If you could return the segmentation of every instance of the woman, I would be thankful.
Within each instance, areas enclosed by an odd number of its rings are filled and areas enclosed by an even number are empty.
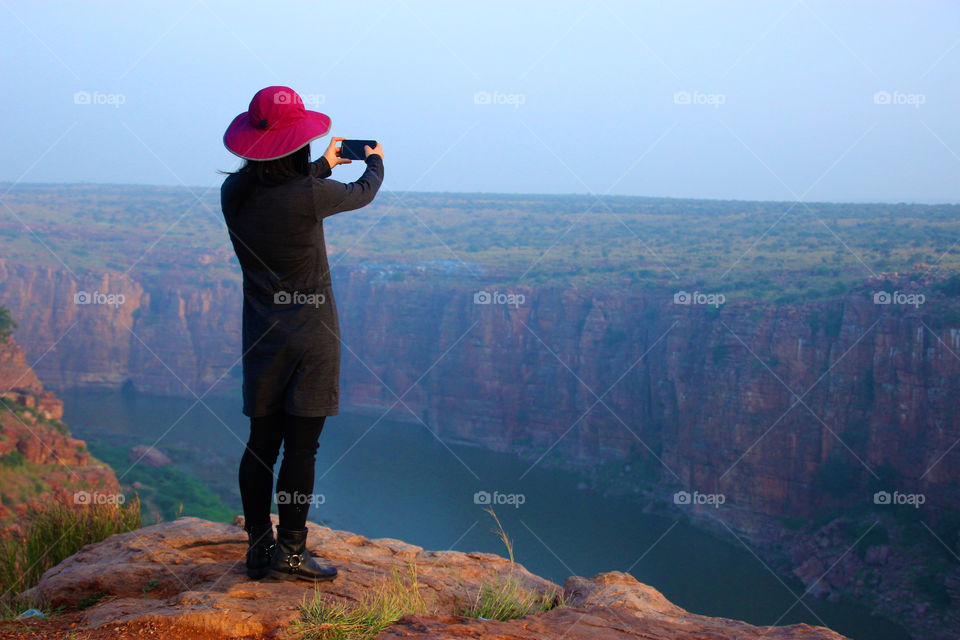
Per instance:
[[[239,483],[249,544],[246,557],[247,576],[260,579],[269,573],[284,579],[332,580],[337,568],[318,564],[306,549],[306,517],[313,494],[315,456],[325,417],[338,414],[340,341],[338,324],[323,233],[323,218],[336,213],[356,209],[371,203],[383,180],[382,147],[365,147],[367,169],[357,181],[347,184],[328,179],[334,166],[352,162],[341,158],[336,143],[344,138],[333,138],[322,157],[311,163],[309,143],[329,132],[330,120],[325,114],[306,110],[299,95],[288,87],[270,86],[256,93],[246,112],[236,116],[224,135],[225,147],[246,161],[241,169],[225,178],[221,190],[221,207],[243,275],[243,413],[250,418],[250,435],[239,466]],[[279,520],[275,539],[269,513],[275,465],[282,442],[285,450],[276,485]]]

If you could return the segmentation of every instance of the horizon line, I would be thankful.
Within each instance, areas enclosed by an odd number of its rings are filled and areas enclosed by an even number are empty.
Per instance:
[[[738,198],[699,197],[687,196],[659,196],[628,194],[606,194],[602,195],[582,192],[554,193],[532,192],[472,191],[432,191],[381,189],[384,193],[427,195],[458,195],[469,196],[473,195],[494,196],[528,196],[544,198],[571,198],[660,200],[712,202],[794,204],[800,202],[810,205],[875,205],[940,207],[945,206],[960,206],[960,201],[952,201],[927,202],[921,201],[843,200],[773,200]],[[42,187],[67,186],[140,187],[192,190],[212,191],[213,187],[208,186],[158,183],[94,182],[87,181],[67,182],[54,182],[50,181],[38,182],[0,180],[0,185],[8,186],[8,193],[20,186]]]

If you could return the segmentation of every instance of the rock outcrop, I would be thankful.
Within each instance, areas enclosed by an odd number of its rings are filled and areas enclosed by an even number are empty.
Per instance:
[[[171,459],[158,449],[149,445],[137,445],[130,448],[129,453],[130,461],[137,462],[141,461],[150,466],[155,467],[159,467],[171,464]]]
[[[101,493],[106,496],[120,495],[120,488],[113,469],[92,458],[83,440],[72,437],[62,420],[63,405],[53,392],[45,391],[41,382],[27,362],[23,352],[12,337],[0,341],[0,522],[3,535],[17,535],[23,519],[29,511],[42,509],[51,504],[79,505],[89,503],[90,493]]]
[[[185,637],[220,638],[294,638],[291,622],[299,616],[298,605],[313,598],[315,592],[327,600],[354,604],[381,579],[415,570],[418,589],[428,612],[404,617],[381,634],[379,638],[494,638],[506,640],[564,638],[575,640],[644,638],[655,640],[776,638],[802,640],[840,640],[844,637],[824,628],[801,625],[782,627],[755,627],[742,622],[692,614],[670,603],[659,592],[624,573],[605,573],[592,578],[570,577],[562,588],[526,571],[523,567],[493,554],[427,550],[394,539],[373,539],[308,523],[308,547],[319,556],[339,566],[340,574],[336,581],[314,585],[267,579],[255,582],[244,575],[243,558],[247,540],[239,519],[231,526],[188,517],[113,536],[97,544],[90,545],[45,573],[39,585],[22,595],[26,598],[40,598],[50,606],[75,607],[83,601],[96,603],[83,610],[74,633],[77,638],[102,636],[82,634],[110,630],[120,639],[139,637],[144,629]],[[531,592],[564,594],[567,606],[502,622],[459,616],[463,602],[474,597],[483,584],[496,584],[509,575]],[[16,623],[4,623],[0,632],[16,633]],[[33,626],[43,631],[42,620]]]

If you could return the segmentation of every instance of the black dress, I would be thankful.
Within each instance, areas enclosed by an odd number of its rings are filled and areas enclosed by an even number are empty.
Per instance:
[[[309,417],[337,415],[339,401],[340,335],[321,220],[335,213],[361,208],[372,201],[383,180],[383,158],[373,154],[366,159],[367,169],[357,181],[347,184],[326,178],[332,173],[325,157],[310,164],[310,175],[278,186],[260,185],[252,174],[242,173],[227,176],[221,188],[221,207],[243,275],[243,312],[242,317],[243,413],[254,418],[283,410],[292,415]]]

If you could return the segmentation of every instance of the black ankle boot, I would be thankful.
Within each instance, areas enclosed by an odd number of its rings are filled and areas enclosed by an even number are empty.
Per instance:
[[[249,578],[258,579],[265,577],[269,571],[271,559],[276,545],[273,533],[273,524],[269,522],[265,524],[244,527],[248,535],[248,549],[246,555],[246,572]]]
[[[277,526],[277,542],[270,565],[271,575],[279,579],[316,581],[333,580],[337,575],[337,569],[332,566],[326,566],[318,564],[306,548],[307,528],[299,531],[282,528]]]

